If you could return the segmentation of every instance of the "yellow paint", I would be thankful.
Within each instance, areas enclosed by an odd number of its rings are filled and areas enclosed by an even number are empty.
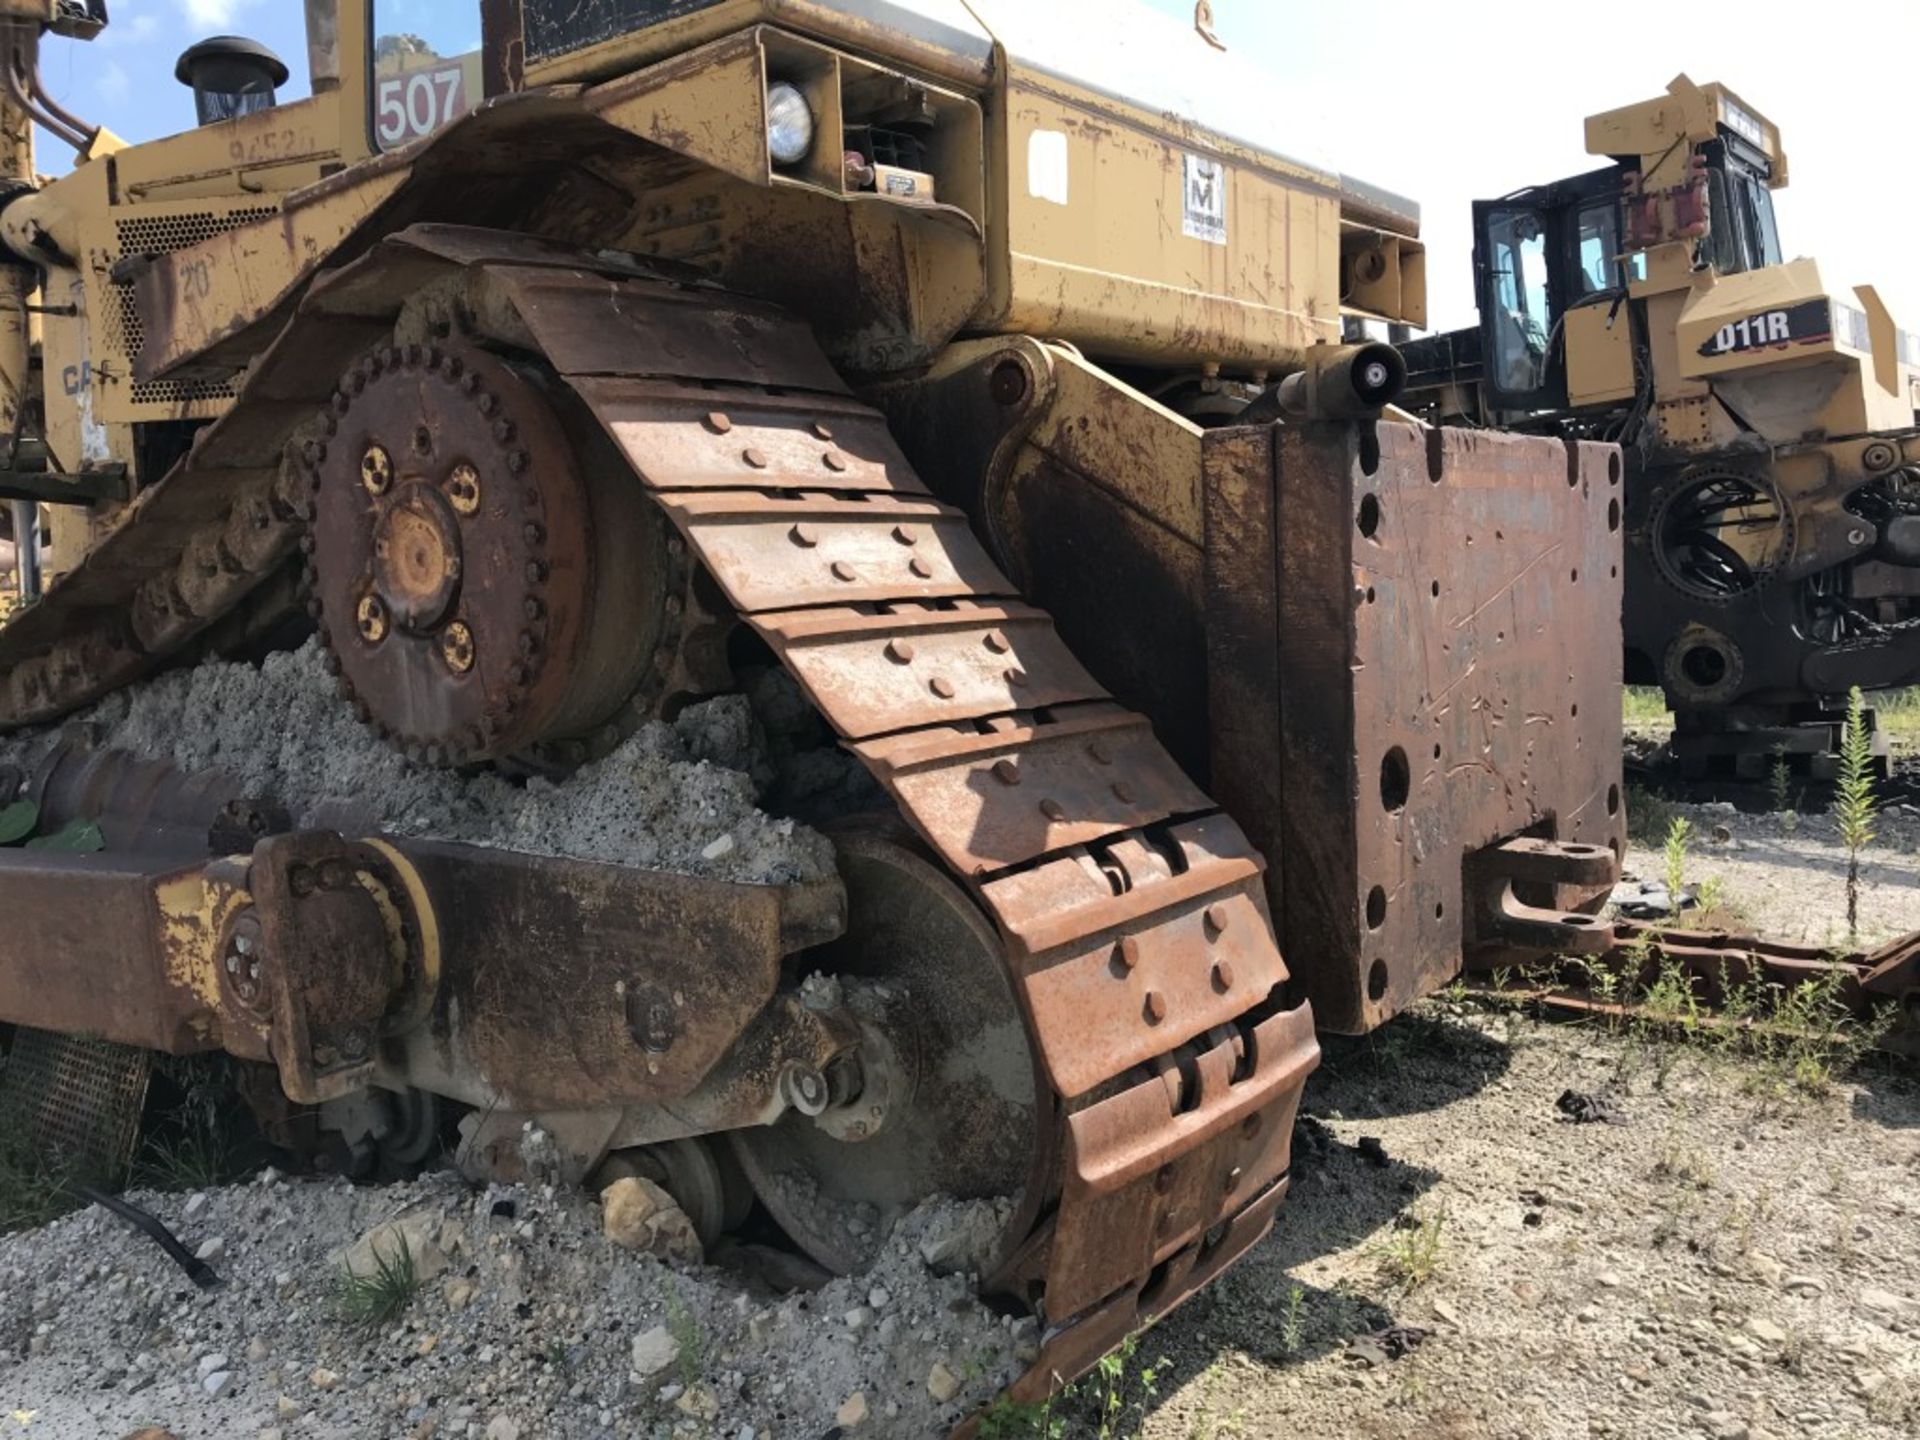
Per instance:
[[[387,861],[399,879],[419,935],[418,978],[419,1014],[414,1018],[424,1019],[438,990],[442,972],[442,940],[431,896],[417,870],[408,858],[390,843],[378,837],[368,837],[362,842],[375,850]],[[406,1027],[403,1017],[393,1017],[398,1026]]]
[[[1568,400],[1575,408],[1630,399],[1635,392],[1629,317],[1624,308],[1612,315],[1610,306],[1594,305],[1569,310],[1565,318],[1565,342],[1568,361]]]
[[[172,988],[195,996],[207,1010],[218,1015],[223,1004],[219,968],[221,941],[232,918],[253,903],[250,893],[195,869],[158,880],[152,890],[159,919],[157,930],[165,978]]]

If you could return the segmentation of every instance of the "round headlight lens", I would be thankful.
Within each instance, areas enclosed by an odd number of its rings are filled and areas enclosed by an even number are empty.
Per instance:
[[[814,120],[804,95],[793,85],[782,82],[769,86],[767,94],[768,138],[770,154],[775,162],[782,165],[796,164],[807,155],[813,140]]]

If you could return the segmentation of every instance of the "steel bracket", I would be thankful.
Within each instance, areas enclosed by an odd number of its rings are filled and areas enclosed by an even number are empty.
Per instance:
[[[1613,946],[1611,927],[1599,916],[1559,906],[1553,899],[1564,885],[1583,892],[1612,885],[1618,868],[1611,850],[1604,846],[1563,843],[1536,837],[1518,837],[1473,853],[1466,858],[1463,888],[1473,906],[1467,920],[1468,954],[1478,945],[1505,945],[1564,954],[1601,954]],[[1531,903],[1521,892],[1542,895],[1546,903]]]

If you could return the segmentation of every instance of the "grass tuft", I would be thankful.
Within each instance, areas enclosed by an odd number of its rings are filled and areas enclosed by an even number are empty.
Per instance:
[[[1405,1292],[1411,1292],[1431,1280],[1440,1267],[1443,1249],[1442,1239],[1446,1216],[1443,1209],[1422,1219],[1406,1215],[1386,1241],[1375,1247],[1374,1254],[1384,1278]]]
[[[337,1303],[343,1318],[358,1328],[375,1329],[397,1318],[405,1310],[420,1287],[420,1280],[405,1232],[396,1230],[398,1241],[396,1253],[385,1253],[378,1244],[372,1247],[373,1271],[360,1275],[344,1267],[337,1283]]]
[[[1673,810],[1667,801],[1659,795],[1637,784],[1629,784],[1626,798],[1628,835],[1630,840],[1639,845],[1655,845],[1663,841],[1673,816]]]
[[[1141,1335],[1137,1333],[1100,1360],[1089,1374],[1038,1402],[1020,1405],[1002,1396],[982,1415],[979,1431],[982,1440],[1065,1440],[1069,1436],[1108,1440],[1132,1440],[1137,1437],[1158,1391],[1158,1382],[1166,1360],[1136,1366]]]
[[[76,1206],[68,1187],[78,1178],[60,1156],[46,1154],[23,1133],[8,1129],[0,1132],[0,1234],[41,1227]]]

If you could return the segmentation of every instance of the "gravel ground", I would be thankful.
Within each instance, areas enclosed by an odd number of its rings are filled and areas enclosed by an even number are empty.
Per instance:
[[[1273,1236],[1224,1281],[1145,1336],[1124,1363],[1060,1403],[1055,1434],[1186,1440],[1263,1436],[1887,1438],[1920,1433],[1920,1083],[1881,1064],[1810,1092],[1777,1066],[1652,1037],[1488,1013],[1438,1000],[1360,1042],[1330,1042],[1296,1138],[1296,1184]],[[199,1195],[138,1195],[223,1273],[223,1289],[201,1293],[146,1239],[96,1210],[0,1242],[0,1434],[117,1438],[153,1425],[193,1438],[722,1436],[722,1440],[825,1440],[935,1436],[992,1395],[1033,1354],[1036,1332],[975,1302],[964,1256],[967,1209],[935,1202],[903,1220],[870,1274],[793,1289],[795,1263],[749,1245],[669,1264],[612,1245],[591,1197],[537,1186],[474,1191],[448,1175],[380,1189],[269,1177]],[[309,819],[373,801],[389,825],[759,879],[824,865],[813,833],[755,809],[755,715],[733,700],[652,727],[562,788],[426,773],[333,731],[309,655],[283,674],[216,666],[164,680],[92,718],[120,744],[197,766],[259,752],[262,733],[288,737],[245,777]],[[1719,881],[1724,911],[1771,935],[1840,944],[1845,857],[1827,817],[1745,815],[1726,805],[1669,805],[1696,830],[1687,880]],[[1901,806],[1885,814],[1863,878],[1862,943],[1920,926],[1920,811]],[[406,1227],[424,1282],[398,1319],[367,1329],[345,1315],[338,1283],[356,1243],[392,1222]],[[1555,1105],[1568,1090],[1598,1097],[1623,1123],[1574,1124]],[[1632,848],[1627,867],[1647,879],[1665,870],[1657,846]],[[1046,1434],[1023,1417],[1001,1414],[996,1435]],[[261,721],[262,688],[290,706]]]
[[[161,1425],[182,1440],[483,1436],[490,1440],[617,1436],[818,1437],[828,1434],[939,1435],[1023,1368],[1035,1345],[1034,1322],[1007,1320],[977,1303],[965,1265],[968,1207],[932,1201],[904,1218],[869,1274],[782,1295],[763,1283],[771,1262],[752,1248],[717,1257],[736,1268],[668,1264],[615,1247],[602,1233],[599,1205],[577,1191],[497,1187],[476,1193],[448,1174],[394,1187],[356,1188],[343,1181],[290,1181],[269,1175],[251,1184],[188,1195],[135,1194],[221,1274],[221,1288],[202,1293],[149,1241],[96,1209],[69,1216],[39,1231],[0,1239],[0,1432],[57,1440],[98,1440]],[[374,1267],[348,1249],[386,1222],[403,1226],[420,1287],[397,1321],[367,1329],[350,1321],[339,1290],[343,1266],[365,1275]]]
[[[488,772],[468,774],[413,763],[354,720],[325,671],[316,641],[296,651],[273,653],[260,665],[214,661],[172,672],[108,697],[72,723],[97,746],[171,761],[188,771],[225,770],[249,794],[278,800],[298,825],[354,830],[366,828],[757,883],[818,879],[832,871],[831,845],[817,832],[757,809],[754,715],[745,696],[724,696],[684,710],[674,723],[644,724],[615,751],[557,784],[536,777],[517,785]],[[51,729],[0,741],[0,758],[31,770],[61,732]]]
[[[1784,1066],[1638,1034],[1545,1023],[1432,1001],[1365,1041],[1330,1040],[1296,1137],[1296,1183],[1272,1236],[1236,1272],[1142,1339],[1120,1386],[1122,1408],[1143,1440],[1227,1440],[1227,1437],[1836,1437],[1837,1440],[1920,1436],[1920,1084],[1911,1067],[1874,1057],[1860,1076],[1806,1093]],[[1666,805],[1696,831],[1687,883],[1719,880],[1723,917],[1767,934],[1844,947],[1844,850],[1827,815],[1752,815],[1726,804]],[[1864,861],[1860,939],[1865,945],[1920,927],[1920,809],[1889,807]],[[1555,1102],[1571,1089],[1615,1104],[1627,1124],[1571,1124]],[[1061,1410],[1069,1434],[1093,1434],[1107,1393],[1097,1383]],[[1644,879],[1665,873],[1659,845],[1634,845],[1626,868]],[[1428,1333],[1352,1343],[1399,1325]],[[1418,1345],[1390,1361],[1395,1338]]]
[[[1720,881],[1722,921],[1771,938],[1852,950],[1845,926],[1846,852],[1830,814],[1784,815],[1744,813],[1726,801],[1701,805],[1660,802],[1663,815],[1686,817],[1693,829],[1685,883]],[[1875,821],[1876,841],[1862,854],[1859,945],[1868,947],[1920,927],[1920,808],[1903,803],[1890,806]],[[1629,875],[1644,880],[1662,879],[1666,866],[1657,834],[1665,822],[1634,825],[1637,832],[1654,832],[1644,842],[1631,844],[1623,866]]]
[[[1298,1178],[1272,1238],[1218,1286],[1144,1338],[1135,1360],[1167,1358],[1139,1432],[1148,1440],[1209,1440],[1213,1437],[1715,1437],[1724,1440],[1817,1436],[1863,1440],[1920,1435],[1920,1087],[1908,1076],[1880,1075],[1812,1097],[1747,1061],[1582,1028],[1429,1006],[1370,1039],[1335,1048],[1309,1091],[1307,1110],[1323,1118],[1325,1149],[1296,1144]],[[1430,1332],[1405,1358],[1370,1362],[1350,1347],[1354,1337],[1392,1324]],[[1555,1107],[1565,1090],[1611,1092],[1627,1124],[1572,1124]],[[1409,1289],[1405,1268],[1421,1269],[1431,1239],[1431,1275]],[[1381,1142],[1374,1162],[1358,1148],[1367,1136]]]
[[[1115,1435],[1170,1440],[1252,1437],[1835,1437],[1884,1440],[1920,1431],[1920,1083],[1879,1069],[1810,1095],[1758,1062],[1663,1041],[1432,1002],[1366,1041],[1331,1043],[1296,1138],[1296,1183],[1273,1236],[1221,1283],[1146,1335],[1124,1367]],[[202,1295],[146,1240],[94,1211],[0,1242],[0,1427],[58,1439],[126,1435],[147,1424],[194,1437],[701,1436],[762,1440],[937,1436],[1030,1356],[1035,1333],[972,1302],[967,1278],[928,1267],[953,1207],[910,1216],[873,1274],[782,1297],[753,1280],[754,1252],[731,1257],[732,1270],[666,1265],[612,1248],[589,1198],[535,1189],[468,1190],[446,1176],[383,1189],[271,1178],[204,1196],[138,1195],[195,1247],[213,1246],[227,1286]],[[347,1323],[336,1296],[343,1248],[396,1217],[419,1236],[433,1272],[400,1321],[368,1331]],[[1572,1124],[1555,1106],[1567,1089],[1608,1096],[1623,1123]],[[1102,1401],[1085,1387],[1056,1411],[1061,1437],[1096,1436]],[[999,1435],[1043,1434],[1019,1422]]]

